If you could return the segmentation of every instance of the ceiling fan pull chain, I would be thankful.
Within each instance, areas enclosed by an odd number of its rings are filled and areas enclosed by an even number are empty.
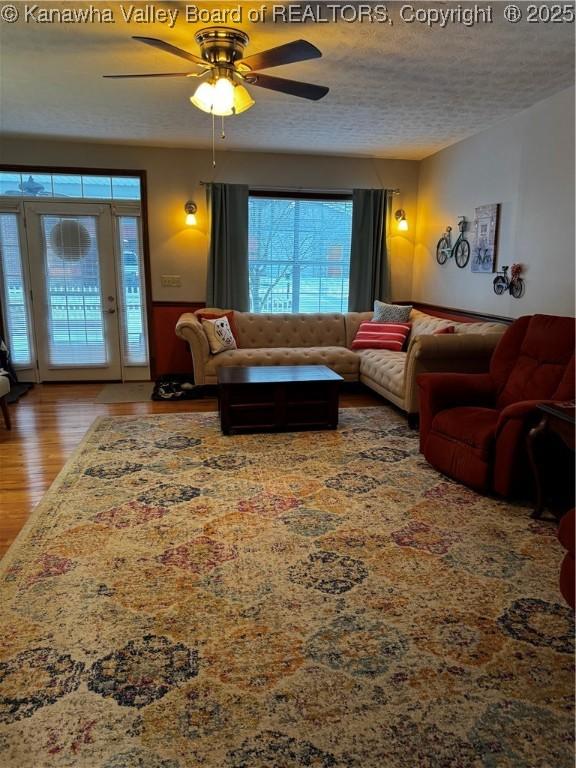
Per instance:
[[[221,119],[221,139],[223,140],[226,138],[224,126],[224,116],[222,116]]]
[[[216,167],[215,146],[215,116],[213,111],[212,114],[212,164],[214,169]]]

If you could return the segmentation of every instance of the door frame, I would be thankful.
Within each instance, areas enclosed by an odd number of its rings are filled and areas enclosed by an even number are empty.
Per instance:
[[[61,166],[57,165],[0,163],[0,171],[28,173],[57,173],[74,175],[81,174],[95,176],[121,176],[138,177],[140,181],[140,208],[143,264],[145,289],[145,306],[147,330],[148,359],[151,379],[156,380],[156,365],[155,346],[152,305],[152,297],[148,215],[148,199],[147,172],[143,169],[97,168],[78,166]],[[29,202],[38,201],[39,197],[14,197],[15,202]],[[0,335],[4,336],[3,315],[0,295]],[[91,199],[80,200],[76,202],[102,202],[113,204],[113,200]],[[29,288],[29,275],[27,271],[25,277]],[[28,255],[26,251],[26,271],[28,268]],[[47,201],[61,198],[41,198]],[[27,246],[26,240],[21,241],[21,245]]]
[[[116,247],[111,206],[101,203],[67,201],[52,199],[37,199],[23,204],[27,235],[29,267],[31,280],[33,316],[36,338],[41,349],[49,346],[50,332],[46,318],[50,314],[46,280],[47,243],[42,224],[43,216],[59,217],[70,217],[83,216],[95,219],[98,248],[98,264],[103,338],[108,362],[95,365],[86,364],[70,365],[51,365],[47,357],[38,349],[36,353],[37,367],[40,380],[47,383],[66,381],[116,381],[122,378],[121,335],[119,308]],[[113,292],[113,309],[106,309],[106,294],[112,299]],[[101,260],[102,255],[108,253],[113,258],[106,263]]]

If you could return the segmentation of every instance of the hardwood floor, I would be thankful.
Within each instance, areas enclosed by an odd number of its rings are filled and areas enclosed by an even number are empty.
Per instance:
[[[17,403],[9,405],[13,429],[8,432],[0,421],[0,557],[4,554],[24,524],[30,513],[49,487],[96,417],[102,415],[123,415],[211,411],[217,410],[216,397],[173,403],[152,401],[141,403],[102,404],[94,402],[102,384],[45,384],[36,386]],[[343,391],[340,401],[341,407],[365,407],[382,405],[383,400],[363,387],[357,391]]]

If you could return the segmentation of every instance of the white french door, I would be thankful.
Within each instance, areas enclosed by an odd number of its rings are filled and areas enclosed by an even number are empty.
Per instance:
[[[125,297],[133,294],[123,290],[126,276],[117,257],[122,245],[118,242],[123,220],[115,221],[109,204],[39,202],[24,202],[24,214],[26,222],[33,323],[35,333],[37,368],[40,381],[115,380],[134,377],[123,375],[122,352],[129,349],[132,336],[128,332],[127,316],[133,316],[133,307],[125,307]],[[140,315],[144,307],[139,303]]]
[[[77,174],[23,173],[0,172],[0,319],[13,364],[21,381],[146,380],[150,378],[147,323],[145,273],[141,219],[141,181],[138,177]]]

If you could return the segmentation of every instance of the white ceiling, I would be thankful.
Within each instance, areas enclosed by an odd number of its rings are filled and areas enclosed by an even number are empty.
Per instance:
[[[251,36],[247,54],[303,37],[322,49],[323,59],[270,69],[270,74],[328,85],[331,92],[320,102],[311,102],[253,87],[256,106],[243,115],[227,120],[227,149],[338,154],[418,159],[491,125],[574,83],[574,26],[569,24],[510,24],[502,18],[504,3],[493,3],[495,23],[468,27],[452,24],[443,29],[401,22],[398,15],[401,3],[388,3],[394,24],[325,23],[247,23],[248,9],[262,2],[200,3],[201,9],[241,8],[244,23],[236,24]],[[119,3],[92,3],[93,7],[114,9],[115,24],[49,24],[23,20],[24,4],[18,4],[22,14],[18,23],[0,23],[0,129],[2,133],[169,146],[208,147],[211,136],[210,117],[193,108],[188,100],[197,81],[185,79],[115,81],[101,79],[102,73],[186,71],[187,62],[129,39],[131,35],[158,37],[198,54],[194,32],[208,24],[188,24],[185,20],[185,3],[148,3],[156,9],[179,9],[179,18],[173,30],[163,23],[125,24]],[[88,3],[38,3],[47,8],[88,7]],[[433,8],[457,7],[457,3],[415,3]]]

